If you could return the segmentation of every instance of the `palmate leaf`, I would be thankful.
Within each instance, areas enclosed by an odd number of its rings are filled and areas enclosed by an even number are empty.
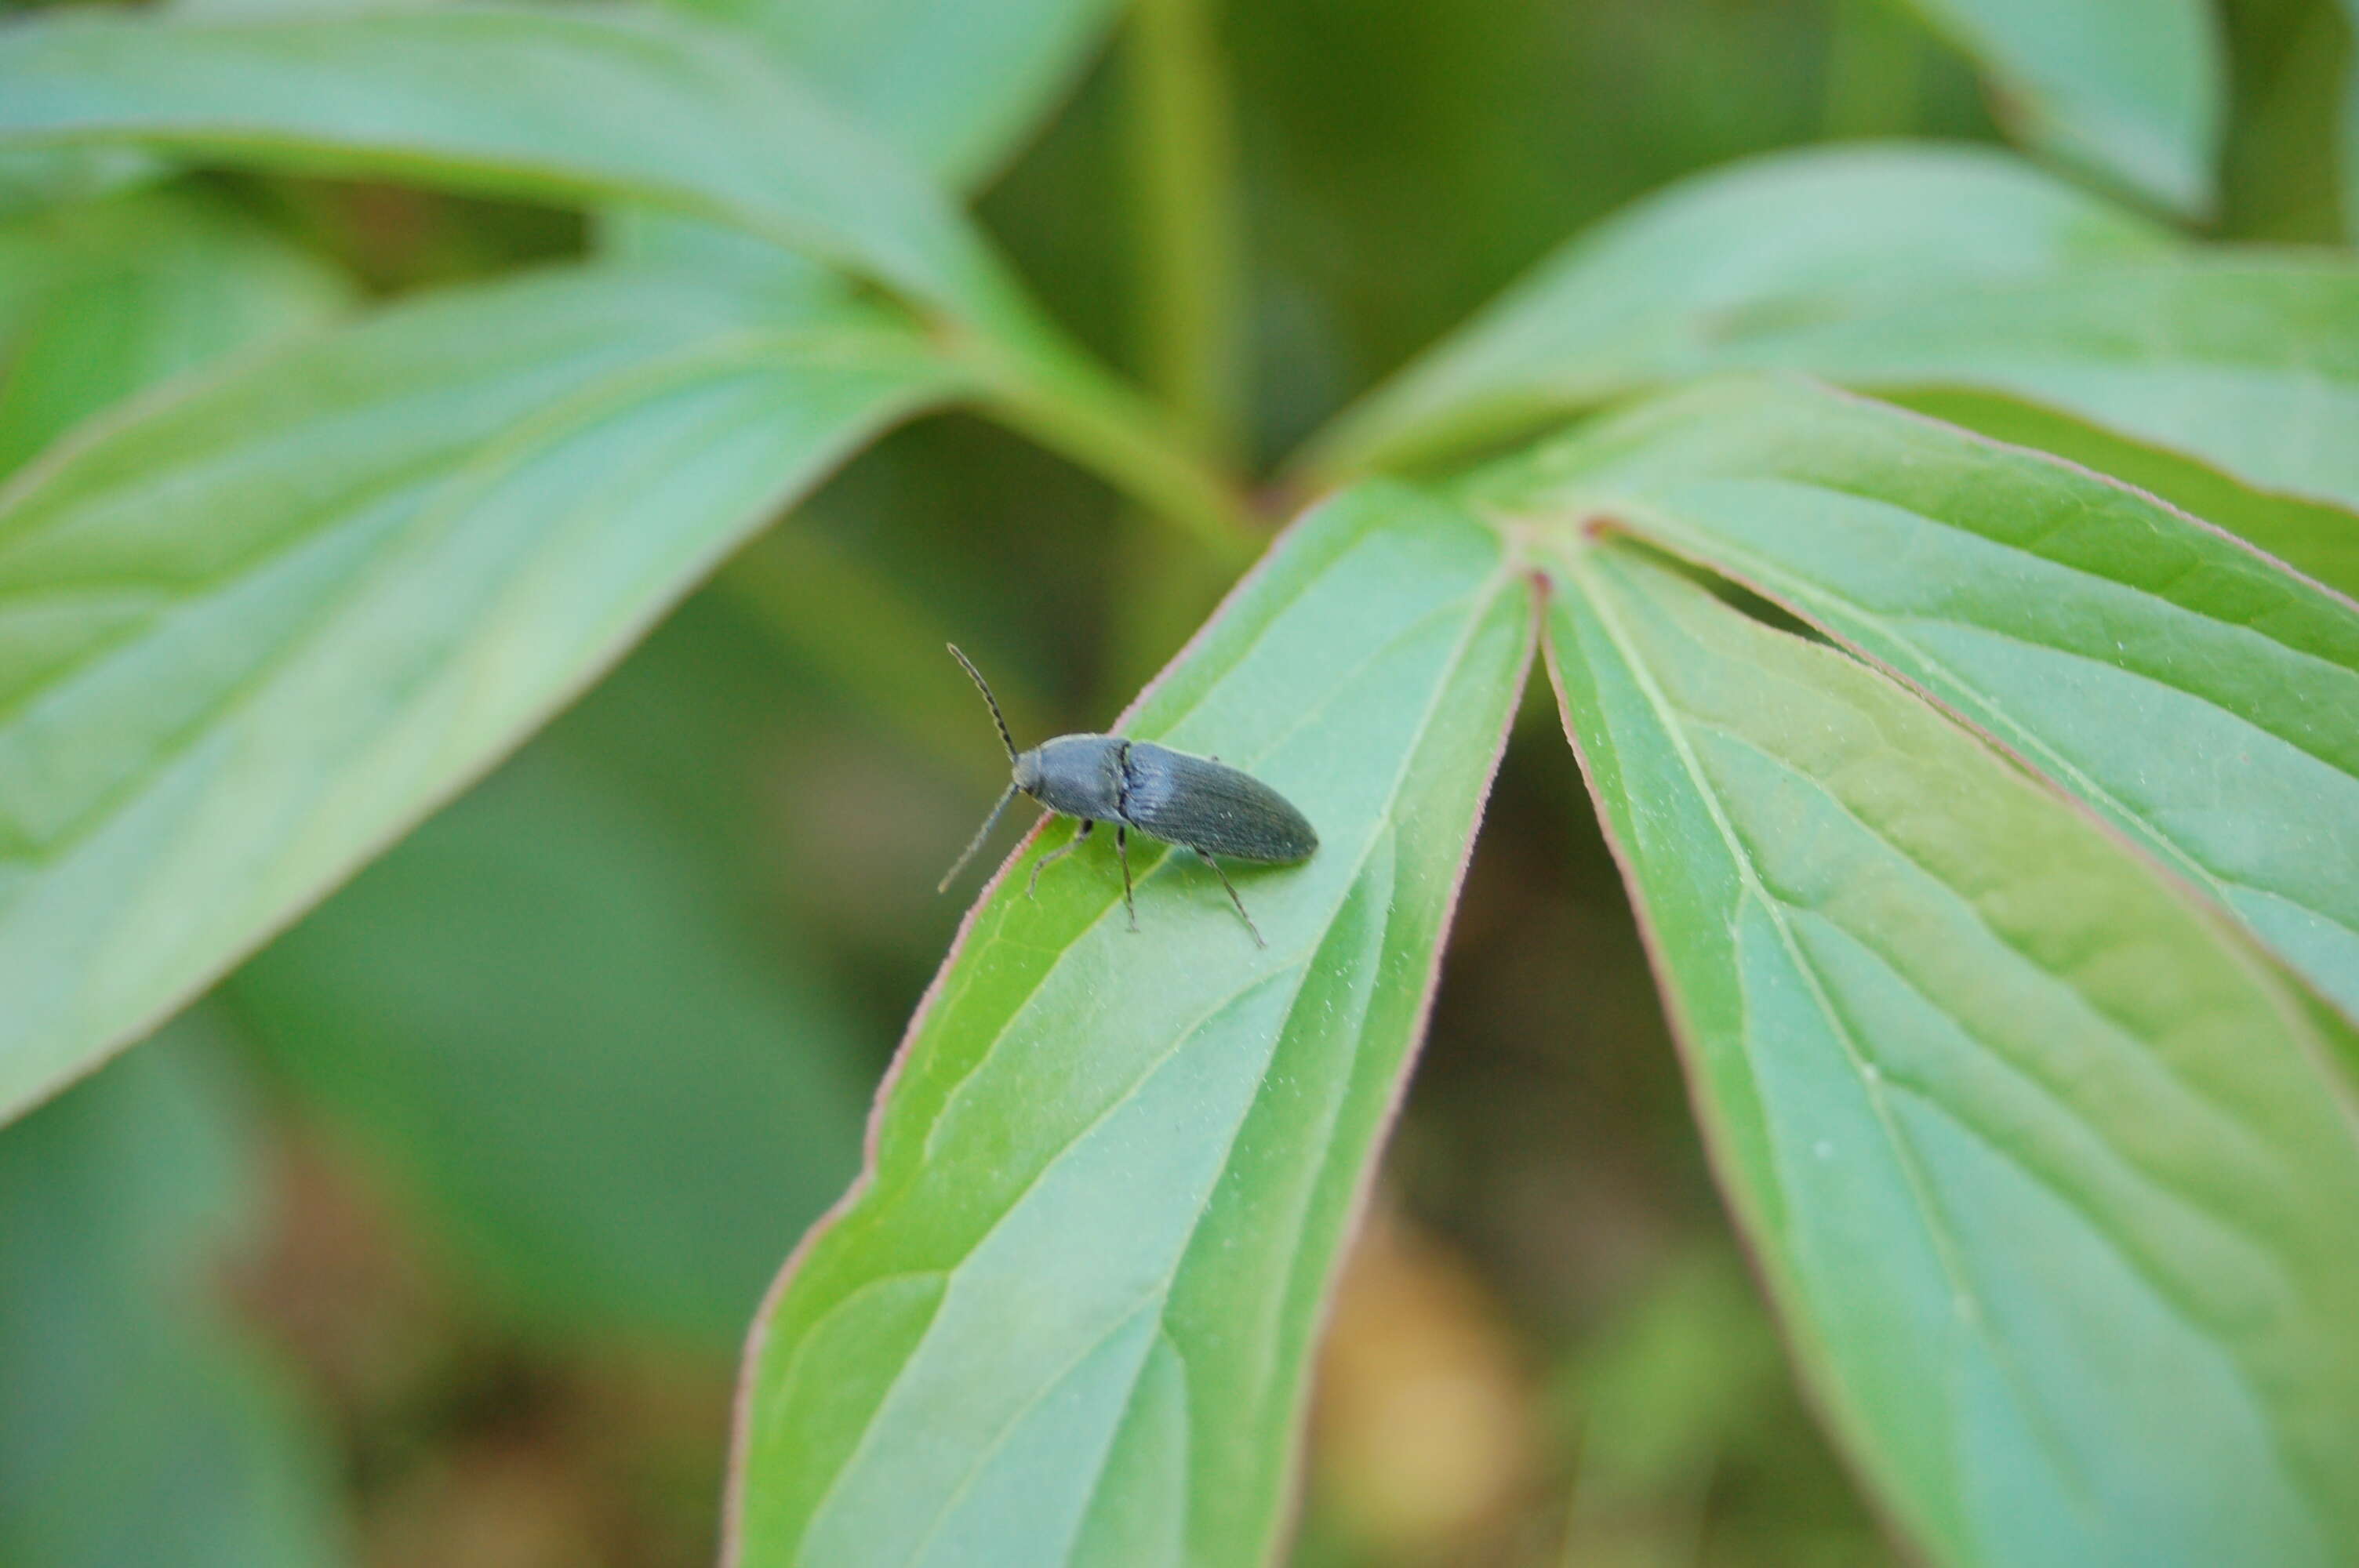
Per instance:
[[[2359,1358],[2343,1327],[2359,1309],[2359,1040],[2333,1009],[2167,871],[1909,692],[1843,654],[1754,623],[1624,536],[1655,537],[1767,589],[1897,665],[1897,629],[1948,657],[1942,697],[2083,789],[2073,727],[2242,730],[2104,804],[2157,857],[2241,913],[2250,901],[2227,818],[2169,809],[2169,790],[2201,791],[2204,761],[2245,771],[2271,869],[2338,923],[2345,894],[2297,860],[2347,859],[2349,777],[2313,753],[2347,743],[2350,608],[2212,530],[2065,464],[1808,385],[1735,382],[1641,410],[1480,476],[1455,507],[1395,485],[1361,486],[1311,516],[1142,708],[1135,730],[1249,763],[1309,806],[1329,844],[1308,867],[1244,882],[1277,942],[1256,954],[1206,878],[1161,866],[1129,936],[1103,846],[1057,868],[1028,903],[1022,881],[1069,827],[1038,837],[984,900],[921,1012],[875,1124],[869,1177],[789,1271],[748,1356],[733,1523],[743,1564],[1008,1560],[1216,1563],[1268,1554],[1305,1346],[1340,1225],[1408,1047],[1455,854],[1516,665],[1517,578],[1540,573],[1568,714],[1650,930],[1723,1176],[1837,1431],[1908,1529],[1944,1563],[2335,1561],[2359,1530],[2342,1477],[2359,1456]],[[2171,710],[2129,712],[2114,687],[2136,678]],[[1496,648],[1475,690],[1443,659]],[[1428,776],[1448,806],[1371,784]]]
[[[913,1028],[877,1113],[864,1183],[790,1266],[749,1351],[731,1524],[737,1563],[1060,1562],[1134,1564],[1258,1562],[1275,1541],[1312,1335],[1341,1240],[1416,1041],[1469,838],[1528,658],[1532,592],[1494,532],[1406,487],[1376,484],[1330,503],[1297,527],[1131,715],[1123,731],[1224,757],[1266,779],[1309,814],[1323,847],[1299,869],[1231,871],[1270,945],[1256,949],[1209,871],[1136,840],[1139,933],[1128,933],[1107,835],[1051,871],[1029,902],[1026,868],[1071,827],[1034,838],[974,913]]]
[[[2101,811],[2173,870],[2203,887],[2344,1009],[2359,1016],[2359,608],[2290,574],[2224,535],[2101,478],[1862,400],[1803,384],[1745,380],[1662,400],[1546,449],[1499,483],[1495,503],[1572,518],[1603,518],[1756,588],[1920,687]]]
[[[14,1111],[156,1022],[492,760],[595,674],[726,550],[885,421],[947,391],[948,378],[901,319],[834,293],[735,289],[616,269],[537,278],[400,308],[136,412],[49,455],[0,497],[0,1109]]]
[[[2280,970],[2091,821],[1898,687],[1837,652],[1759,625],[1633,546],[1555,532],[1549,641],[1566,715],[1645,924],[1719,1169],[1824,1411],[1864,1476],[1935,1560],[1955,1564],[2343,1563],[2359,1539],[2359,1119],[2330,1061],[2353,1059],[2349,1025],[2300,997]]]
[[[1998,114],[2024,138],[2065,160],[2183,213],[2201,216],[2213,205],[2213,165],[2220,134],[2226,72],[2208,0],[1908,0],[1929,23],[1977,61],[1991,80]]]

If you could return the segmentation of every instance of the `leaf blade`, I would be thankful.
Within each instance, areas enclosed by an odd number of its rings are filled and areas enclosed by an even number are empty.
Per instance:
[[[1956,387],[1989,390],[2062,410],[2132,439],[2212,463],[2256,489],[2359,510],[2359,462],[2347,432],[2359,426],[2359,266],[2329,253],[2252,253],[2223,249],[2160,264],[2090,267],[2016,285],[1979,287],[1740,341],[1700,360],[1695,370],[1778,368],[1801,371],[1861,390],[1897,394]]]
[[[1750,584],[1940,701],[2082,800],[2219,903],[2350,1013],[2359,1014],[2359,892],[2345,870],[2359,863],[2359,609],[2284,572],[2228,537],[2113,482],[1858,399],[1792,384],[1743,381],[1705,387],[1649,406],[1534,460],[1565,477],[1538,490]]]
[[[1581,409],[1680,373],[1732,326],[1840,315],[1948,284],[2035,276],[2086,264],[2169,254],[2172,243],[2165,232],[1999,154],[1962,147],[1902,145],[1886,148],[1821,150],[1770,155],[1677,183],[1567,243],[1462,328],[1341,417],[1310,449],[1309,463],[1331,475],[1370,466],[1411,463],[1528,427],[1538,418]]]
[[[2073,813],[1898,690],[1842,655],[1753,623],[1628,546],[1560,549],[1549,643],[1566,716],[1649,933],[1721,1173],[1839,1436],[1934,1556],[1951,1562],[2203,1561],[2213,1551],[2332,1562],[2359,1530],[2337,1482],[2359,1445],[2350,1410],[2359,1369],[2340,1330],[2359,1286],[2347,1239],[2359,1174],[2351,1108],[2321,1058],[2351,1048],[2347,1026],[2303,1006],[2264,961]]]
[[[0,970],[16,1000],[0,1037],[0,1104],[17,1108],[167,1011],[495,756],[592,675],[772,506],[881,423],[947,391],[948,379],[905,327],[829,294],[796,298],[595,271],[517,283],[408,307],[148,409],[51,455],[0,498],[0,636],[14,655],[0,702]]]
[[[2204,215],[2213,205],[2225,71],[2209,9],[2199,0],[2078,0],[2063,5],[2021,5],[2010,0],[1909,0],[1917,11],[1992,75],[1999,116],[2054,155],[2188,215]]]
[[[1117,9],[1111,0],[1006,0],[985,6],[942,0],[881,5],[846,0],[686,0],[691,6],[730,17],[767,38],[813,84],[900,147],[912,160],[959,189],[973,188],[991,174],[1074,75]]]
[[[82,17],[20,24],[0,33],[0,140],[27,146],[131,143],[284,168],[408,177],[564,201],[640,201],[735,225],[901,288],[912,297],[981,320],[1009,320],[1026,310],[997,263],[948,203],[894,154],[732,32],[667,14],[455,5],[422,11],[225,22]]]
[[[1325,847],[1302,869],[1242,879],[1241,891],[1272,945],[1256,951],[1216,888],[1141,856],[1140,937],[1121,931],[1114,869],[1085,854],[1043,881],[1037,906],[1018,894],[1021,852],[975,914],[911,1034],[872,1131],[872,1173],[832,1226],[805,1244],[749,1351],[733,1517],[736,1562],[905,1558],[985,1542],[1015,1560],[1060,1560],[1078,1543],[1114,1561],[1246,1560],[1268,1551],[1316,1307],[1429,993],[1435,946],[1527,651],[1528,605],[1488,529],[1414,492],[1386,485],[1333,503],[1302,524],[1138,709],[1125,731],[1221,754],[1266,778],[1310,814]],[[1064,1456],[1054,1493],[1017,1484],[1046,1454]]]
[[[178,193],[145,193],[38,213],[0,230],[0,348],[8,364],[0,388],[0,472],[15,469],[82,418],[136,392],[234,352],[281,341],[325,324],[351,304],[352,286],[326,265],[214,205]]]

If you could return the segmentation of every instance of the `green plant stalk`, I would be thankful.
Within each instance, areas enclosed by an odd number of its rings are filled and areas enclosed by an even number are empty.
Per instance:
[[[1125,58],[1129,95],[1129,149],[1139,266],[1141,365],[1145,381],[1194,439],[1214,456],[1232,460],[1242,446],[1243,416],[1237,371],[1236,330],[1243,287],[1234,173],[1234,139],[1211,16],[1199,0],[1136,0],[1131,11]]]
[[[1190,450],[1151,405],[1075,351],[1040,345],[1012,352],[1007,345],[945,323],[939,329],[942,352],[965,377],[984,413],[1101,477],[1149,514],[1190,535],[1211,559],[1234,571],[1258,555],[1264,540],[1239,488]]]
[[[1235,192],[1234,133],[1212,18],[1201,0],[1138,0],[1130,10],[1124,53],[1128,178],[1135,270],[1135,346],[1141,379],[1190,442],[1215,460],[1234,464],[1246,444],[1237,353],[1243,272]],[[1233,577],[1228,565],[1138,518],[1126,521],[1115,565],[1124,612],[1109,623],[1101,675],[1108,700],[1137,689],[1203,620]]]
[[[1916,17],[1903,14],[1893,0],[1840,0],[1833,9],[1825,70],[1823,131],[1829,138],[1841,139],[1900,134],[1915,129],[1923,52]]]

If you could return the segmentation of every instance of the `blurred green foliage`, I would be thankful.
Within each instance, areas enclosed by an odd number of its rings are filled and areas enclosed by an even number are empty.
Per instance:
[[[993,672],[1027,730],[1102,726],[1201,610],[1201,582],[1157,605],[1158,557],[1103,485],[994,427],[952,415],[889,436],[698,597],[563,720],[233,978],[213,1011],[0,1132],[0,1562],[29,1568],[172,1563],[683,1563],[705,1558],[724,1441],[720,1380],[762,1282],[853,1167],[865,1095],[959,915],[930,887],[971,827],[996,748],[949,662],[890,665],[894,649],[951,632]],[[1531,1482],[1443,1545],[1385,1538],[1315,1461],[1300,1555],[1305,1563],[1839,1563],[1886,1552],[1799,1403],[1712,1195],[1634,929],[1570,760],[1552,741],[1512,747],[1457,925],[1426,1061],[1387,1167],[1394,1200],[1480,1281],[1454,1308],[1518,1348]],[[1258,470],[1588,222],[1681,175],[1761,150],[1884,133],[1995,139],[1970,61],[1909,16],[1872,0],[1279,0],[1220,15],[1242,205],[1240,439]],[[182,176],[61,157],[0,164],[0,213],[33,194],[158,177],[91,207],[38,210],[0,230],[0,467],[136,386],[321,320],[360,291],[392,296],[578,252],[596,232],[545,210],[288,176]],[[1147,363],[1126,81],[1118,51],[1096,58],[1043,134],[984,189],[981,217],[1071,330],[1119,364]],[[2346,214],[2332,149],[2353,55],[2333,0],[2234,0],[2222,9],[2232,81],[2216,233],[2277,239],[2331,238]],[[295,1307],[361,1314],[332,1289],[346,1246],[425,1264],[438,1282],[400,1321],[452,1411],[558,1384],[663,1480],[588,1506],[613,1474],[552,1422],[490,1442],[465,1419],[418,1420],[418,1388],[345,1387]],[[5,259],[50,225],[150,237],[130,264],[33,276]],[[475,1482],[491,1514],[629,1512],[610,1534],[464,1532]],[[385,1219],[329,1245],[288,1219],[342,1182],[367,1192]],[[222,245],[270,254],[264,296],[213,290]],[[232,1301],[227,1271],[275,1222],[282,1257]],[[657,1393],[621,1366],[650,1352],[682,1368]],[[316,1144],[334,1177],[269,1151]],[[431,1520],[397,1504],[433,1477]],[[342,1469],[350,1518],[326,1499]]]

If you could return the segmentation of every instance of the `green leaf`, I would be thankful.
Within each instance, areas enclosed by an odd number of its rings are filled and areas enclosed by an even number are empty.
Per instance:
[[[2133,441],[2089,422],[2004,395],[1935,387],[1886,395],[1887,400],[1997,439],[2055,455],[2147,492],[2178,508],[2227,530],[2347,598],[2359,598],[2359,514],[2348,509],[2254,488],[2212,466],[2175,451]]]
[[[179,1568],[322,1568],[343,1560],[323,1444],[292,1397],[286,1377],[231,1320],[221,1271],[253,1231],[262,1206],[257,1141],[202,1020],[193,1019],[0,1134],[0,1559],[14,1568],[98,1568],[167,1562]]]
[[[1029,313],[1002,268],[938,190],[736,32],[660,12],[455,5],[424,10],[225,23],[76,16],[19,24],[0,32],[0,140],[19,145],[130,144],[257,166],[396,177],[568,202],[642,202],[737,226],[897,287],[912,297],[977,320],[1012,321]]]
[[[756,918],[720,848],[635,772],[631,752],[657,743],[712,784],[747,759],[712,704],[728,687],[729,667],[669,634],[643,651],[501,771],[440,814],[238,972],[228,987],[252,1033],[306,1098],[342,1127],[516,1314],[560,1334],[669,1336],[724,1354],[737,1343],[777,1261],[854,1173],[865,1095],[851,1028],[819,978]]]
[[[1837,316],[1962,284],[2039,276],[2069,266],[2169,255],[2173,244],[2164,232],[1996,152],[1929,146],[1802,151],[1765,157],[1681,182],[1571,242],[1472,322],[1342,418],[1311,449],[1310,461],[1328,473],[1421,460],[1517,431],[1680,373],[1734,333]]]
[[[2049,427],[2074,454],[2129,453],[2142,478],[2170,470],[2197,495],[2256,523],[2256,540],[2344,587],[2359,480],[2359,263],[2328,252],[2174,249],[2154,232],[1999,162],[1973,159],[1946,173],[1924,153],[1799,155],[1678,188],[1572,246],[1453,339],[1343,418],[1311,453],[1322,471],[1430,460],[1632,394],[1734,369],[1791,369],[1907,401],[1969,395],[2012,399],[2093,427],[2088,437]],[[2230,482],[2204,483],[2204,467]]]
[[[16,150],[0,154],[0,220],[11,220],[46,207],[92,200],[157,177],[161,169],[155,160],[131,148],[71,146]]]
[[[2250,486],[2350,509],[2359,501],[2359,262],[2329,253],[2217,251],[2170,263],[2083,268],[2046,279],[1950,291],[1818,323],[1734,336],[1698,357],[1690,373],[1732,368],[1792,368],[1861,389],[1901,394],[1961,387],[2010,395],[2083,417],[2117,435],[2215,466]]]
[[[215,204],[182,194],[154,193],[49,211],[0,230],[0,470],[13,470],[82,418],[137,391],[237,351],[285,340],[324,323],[350,303],[350,285],[328,265]]]
[[[1543,450],[1508,487],[1516,508],[1606,520],[1755,588],[1932,696],[2097,809],[2173,870],[2205,889],[2348,1011],[2359,1011],[2359,608],[2287,572],[2229,536],[2099,476],[1860,399],[1795,383],[1744,380],[1662,400]]]
[[[953,188],[972,188],[989,178],[1076,73],[1117,6],[1110,0],[674,0],[684,9],[728,19],[766,38],[797,73],[917,164]],[[602,236],[614,254],[699,265],[769,270],[806,264],[744,233],[643,209],[623,208],[602,214]]]
[[[1030,839],[976,911],[914,1025],[873,1129],[871,1169],[852,1202],[792,1262],[750,1350],[732,1523],[737,1563],[1256,1563],[1274,1550],[1310,1347],[1339,1247],[1419,1033],[1453,893],[1529,651],[1530,590],[1490,529],[1405,487],[1376,484],[1332,501],[1299,525],[1120,728],[1249,768],[1303,808],[1323,840],[1307,865],[1231,873],[1270,946],[1256,949],[1209,871],[1142,839],[1133,844],[1140,931],[1125,930],[1120,881],[1103,835],[1023,895],[1027,869],[1068,827]]]
[[[1226,561],[1257,542],[1233,489],[1171,438],[1147,405],[1067,342],[944,195],[736,31],[669,13],[455,5],[429,9],[219,24],[93,16],[45,19],[0,31],[0,146],[121,142],[266,167],[397,177],[607,208],[652,207],[745,232],[885,285],[949,321],[933,323],[943,350],[962,359],[989,413],[1112,480]],[[804,269],[745,266],[725,268],[752,283],[792,281]],[[690,224],[659,243],[716,249]]]
[[[0,504],[0,1108],[13,1111],[154,1022],[492,761],[593,675],[734,543],[884,422],[947,390],[943,374],[898,318],[832,294],[763,293],[615,271],[546,276],[407,307],[141,410],[26,470]]]
[[[1566,715],[1642,914],[1723,1179],[1829,1420],[1864,1473],[1934,1561],[1955,1564],[2343,1563],[2359,1542],[2359,1347],[2349,1329],[2359,1317],[2359,1132],[2328,1058],[2359,1044],[2234,932],[2065,800],[2037,784],[1899,687],[1838,652],[1759,625],[1629,545],[1560,541],[1548,631]]]
[[[2226,70],[2206,0],[1909,0],[1930,24],[1978,62],[1990,78],[1998,113],[2020,135],[2060,157],[2188,215],[2206,215],[2214,204],[2214,164],[2222,126]]]
[[[1071,81],[1118,8],[1114,0],[682,0],[690,8],[729,18],[768,38],[804,77],[924,168],[956,188],[973,187],[990,174]]]

